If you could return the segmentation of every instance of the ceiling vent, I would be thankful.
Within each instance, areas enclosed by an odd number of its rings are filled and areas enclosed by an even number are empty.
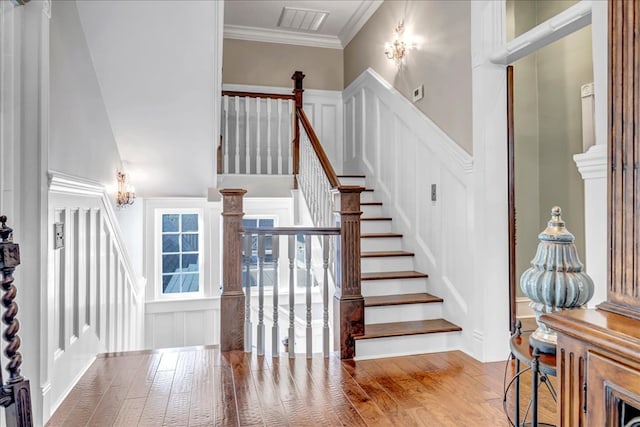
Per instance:
[[[300,8],[283,7],[277,26],[286,29],[316,32],[320,29],[330,12],[326,11]]]

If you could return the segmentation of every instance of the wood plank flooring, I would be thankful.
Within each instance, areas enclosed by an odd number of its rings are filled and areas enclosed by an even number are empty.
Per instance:
[[[325,360],[320,354],[311,358],[261,357],[241,352],[220,352],[216,347],[194,347],[188,348],[103,355],[96,360],[48,422],[49,426],[353,426],[510,426],[503,410],[503,384],[505,373],[509,379],[513,376],[513,363],[502,362],[483,364],[461,352],[452,352],[363,361],[341,361],[333,355]],[[553,423],[555,406],[548,392],[542,387],[540,420]],[[524,399],[529,399],[530,377],[525,374],[522,386]],[[513,417],[513,395],[508,394],[508,413]]]

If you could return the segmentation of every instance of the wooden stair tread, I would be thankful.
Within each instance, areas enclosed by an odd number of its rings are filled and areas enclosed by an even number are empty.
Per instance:
[[[365,175],[355,174],[343,174],[341,175],[337,175],[338,178],[366,178],[366,176]]]
[[[381,206],[384,204],[381,202],[361,202],[360,205],[363,206]]]
[[[403,235],[398,233],[364,233],[366,234],[361,234],[360,238],[392,238],[403,237]]]
[[[352,337],[357,340],[365,339],[400,336],[423,334],[446,332],[453,332],[463,330],[458,326],[451,323],[444,319],[432,319],[428,320],[423,320],[415,321],[372,324],[365,325],[365,335]]]
[[[392,271],[390,272],[377,272],[361,273],[361,280],[380,280],[393,279],[416,278],[427,278],[428,274],[423,273],[414,271]]]
[[[390,221],[393,219],[390,217],[363,217],[362,216],[361,221]]]
[[[367,258],[386,257],[409,256],[414,256],[415,254],[411,252],[403,251],[370,251],[366,252],[361,252],[361,258]]]
[[[443,299],[427,293],[414,293],[412,294],[386,295],[380,296],[373,296],[365,297],[364,300],[365,307],[382,306],[412,304],[435,303],[443,302]]]

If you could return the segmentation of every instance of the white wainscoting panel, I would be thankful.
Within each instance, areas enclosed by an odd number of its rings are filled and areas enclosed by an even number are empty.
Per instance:
[[[367,186],[374,189],[373,198],[384,203],[383,212],[393,218],[393,230],[402,233],[404,249],[415,252],[416,269],[429,274],[428,291],[444,298],[443,317],[463,327],[462,341],[472,340],[473,323],[469,316],[469,307],[472,303],[469,290],[473,283],[471,275],[473,259],[468,234],[471,227],[471,187],[472,157],[453,141],[428,118],[371,69],[368,69],[344,91],[345,131],[345,142],[343,154],[345,173],[362,173],[366,175]],[[436,201],[431,200],[431,185],[436,184]],[[449,346],[462,345],[456,340],[451,340]]]
[[[161,348],[201,345],[213,345],[219,343],[219,325],[220,303],[219,296],[194,300],[162,301],[146,302],[146,320],[145,341],[147,347],[156,349]]]
[[[48,399],[51,405],[44,408],[44,419],[48,418],[92,362],[97,354],[107,352],[137,350],[142,348],[144,324],[144,303],[145,281],[134,276],[111,202],[103,187],[96,183],[55,172],[50,172],[48,228],[51,232],[48,247],[49,252],[46,314],[46,359],[44,375]],[[64,226],[64,246],[54,249],[54,226],[57,222]]]

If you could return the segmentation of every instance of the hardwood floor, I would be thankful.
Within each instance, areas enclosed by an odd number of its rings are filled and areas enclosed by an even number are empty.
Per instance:
[[[47,425],[54,426],[314,426],[509,426],[503,408],[503,382],[507,362],[483,364],[461,352],[452,352],[363,361],[340,361],[335,355],[325,360],[320,354],[309,360],[302,357],[296,359],[261,357],[241,352],[222,353],[215,347],[193,347],[189,348],[105,355],[98,358],[60,406]],[[541,421],[554,422],[555,403],[544,388],[541,392]],[[523,395],[529,396],[530,381],[522,381]],[[509,363],[506,374],[510,379],[513,374],[513,363]],[[513,398],[511,393],[508,397],[510,415]]]

